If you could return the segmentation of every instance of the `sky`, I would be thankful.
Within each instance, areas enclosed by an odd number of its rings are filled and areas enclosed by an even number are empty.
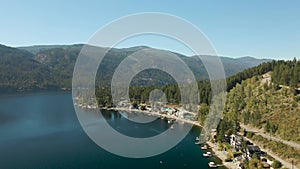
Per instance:
[[[10,0],[4,1],[0,0],[0,44],[16,47],[21,46],[59,44],[67,44],[86,43],[93,34],[112,21],[127,15],[144,12],[159,12],[171,14],[182,18],[190,22],[199,28],[213,44],[219,55],[233,57],[237,57],[250,56],[258,58],[285,59],[300,58],[300,9],[299,11],[300,1],[259,0],[243,1],[230,0],[224,1],[203,1],[197,0],[193,1],[161,0],[143,1],[139,0],[115,1],[117,0],[71,1],[53,0],[49,1],[39,0]],[[131,39],[123,42],[119,47],[126,47],[143,45],[170,50],[189,55],[193,54],[181,44],[172,40],[160,37],[150,37],[145,36]]]

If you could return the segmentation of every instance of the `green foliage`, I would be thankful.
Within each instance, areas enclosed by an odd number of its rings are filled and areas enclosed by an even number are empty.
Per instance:
[[[263,167],[259,160],[256,158],[252,158],[249,162],[248,167],[249,165],[249,169],[263,169]]]
[[[33,90],[57,90],[63,88],[71,88],[71,84],[73,69],[78,55],[84,44],[78,44],[76,45],[52,45],[23,47],[19,49],[7,47],[2,45],[0,47],[0,76],[1,80],[0,87],[0,92],[11,92]],[[102,87],[109,87],[114,71],[125,58],[135,52],[142,49],[152,49],[148,47],[141,46],[123,49],[111,49],[99,65],[100,68],[97,74],[96,84]],[[165,86],[169,84],[174,84],[174,79],[162,72],[153,69],[143,71],[139,77],[131,84],[134,86]],[[224,65],[226,75],[229,76],[248,68],[270,60],[261,60],[247,57],[247,58],[234,59],[223,57],[221,57],[221,60]],[[194,74],[197,80],[201,80],[208,79],[208,75],[200,58],[196,56],[190,57],[186,57],[180,54],[174,53],[187,64]],[[210,104],[210,85],[206,85],[207,82],[203,82],[203,85],[200,85],[200,96],[203,101],[201,102]],[[105,51],[105,48],[97,47],[97,52]],[[87,80],[83,74],[79,81],[83,81]],[[162,57],[166,51],[160,50]],[[177,91],[176,100],[180,99]],[[201,56],[203,58],[210,56]],[[177,102],[175,100],[171,102]],[[91,59],[90,61],[94,63]]]
[[[251,139],[254,135],[254,133],[252,132],[247,132],[247,133],[246,137]]]
[[[54,82],[55,77],[51,73],[50,69],[45,66],[41,65],[36,61],[32,59],[33,55],[25,51],[0,45],[0,91],[1,93],[21,91],[26,91],[52,89],[57,89],[55,80]]]
[[[299,59],[298,62],[295,57],[293,61],[278,61],[278,65],[277,63],[275,67],[274,65],[274,71],[272,77],[272,81],[277,84],[282,85],[290,86],[294,88],[295,87],[299,87],[300,79],[300,63]]]
[[[273,62],[269,62],[263,63],[258,66],[251,68],[245,70],[232,76],[227,79],[227,89],[228,91],[235,87],[237,83],[241,83],[242,81],[252,77],[255,76],[261,75],[268,72],[273,70],[274,65],[278,64],[277,63],[276,61],[271,61]]]
[[[275,169],[281,168],[282,167],[282,163],[276,160],[274,161],[273,162],[271,166]]]
[[[275,154],[276,154],[283,159],[287,161],[291,162],[291,160],[295,160],[293,161],[298,164],[300,163],[300,149],[295,148],[287,145],[280,142],[275,141],[267,139],[259,135],[254,135],[251,139],[256,143],[265,147]]]
[[[200,104],[200,106],[198,114],[198,121],[202,124],[203,124],[205,120],[207,115],[208,115],[210,107],[205,103],[201,103],[203,104]]]
[[[266,83],[262,82],[262,76],[255,76],[251,78],[243,81],[242,80],[241,84],[237,84],[227,95],[227,101],[224,113],[226,117],[232,120],[237,119],[245,124],[249,124],[257,128],[263,128],[267,132],[287,140],[291,140],[300,143],[300,131],[299,133],[300,123],[299,115],[300,109],[300,104],[299,100],[300,94],[291,89],[286,87],[281,88],[273,87],[277,84],[268,84],[266,88]],[[280,62],[274,62],[273,65],[275,67],[282,64],[281,60]],[[274,74],[271,75],[274,77]]]
[[[236,122],[228,119],[229,118],[223,118],[218,125],[217,130],[218,131],[217,134],[217,141],[222,142],[226,141],[224,139],[224,135],[227,135],[236,134],[237,130],[238,129],[234,127],[236,124]]]

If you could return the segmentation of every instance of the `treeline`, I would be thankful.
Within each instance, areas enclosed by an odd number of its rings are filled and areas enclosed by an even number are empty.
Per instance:
[[[260,128],[264,128],[265,131],[269,133],[276,134],[285,139],[291,139],[289,140],[299,141],[299,137],[295,137],[295,131],[299,125],[298,121],[293,123],[288,123],[294,118],[293,114],[295,114],[298,106],[299,106],[298,101],[300,100],[300,96],[292,89],[294,88],[280,90],[279,85],[285,85],[293,87],[299,87],[300,73],[299,65],[300,61],[295,59],[292,61],[273,61],[268,63],[264,63],[256,67],[251,68],[232,76],[227,79],[227,101],[224,112],[224,117],[218,125],[218,135],[217,137],[218,141],[224,141],[224,134],[228,135],[237,132],[240,128],[238,123],[241,122]],[[266,83],[261,86],[261,75],[270,71],[272,72],[271,77],[273,83],[268,85]],[[208,110],[208,108],[202,108],[199,112],[200,117],[199,121],[203,122],[204,117]],[[284,114],[281,112],[287,112]]]
[[[252,77],[255,76],[261,75],[270,71],[273,71],[274,67],[276,67],[276,65],[281,61],[274,61],[270,62],[267,62],[263,63],[258,66],[247,69],[228,78],[227,79],[227,91],[229,91],[234,87],[235,87],[238,82],[240,84],[242,81]]]
[[[232,89],[238,84],[241,84],[242,81],[248,79],[252,77],[261,75],[268,72],[273,71],[272,79],[275,79],[273,83],[280,84],[289,85],[290,83],[288,80],[284,81],[286,83],[279,83],[277,79],[293,79],[295,78],[290,78],[291,74],[279,73],[282,71],[276,71],[284,66],[286,72],[294,71],[297,76],[295,81],[299,82],[299,78],[300,74],[299,69],[299,61],[289,61],[288,62],[282,61],[275,61],[264,63],[258,66],[251,68],[247,69],[244,71],[237,74],[226,79],[228,93]],[[180,91],[177,84],[171,84],[164,86],[138,86],[130,87],[129,96],[130,94],[130,99],[139,102],[147,102],[149,99],[149,95],[152,90],[157,89],[161,90],[164,92],[169,103],[177,104],[180,103],[181,99]],[[199,94],[200,100],[199,104],[203,104],[210,105],[211,99],[212,98],[211,93],[211,88],[210,81],[206,80],[198,81]],[[111,98],[111,92],[109,87],[98,87],[96,91],[96,95],[98,99],[99,104],[103,106],[113,106]],[[242,98],[237,98],[238,100],[242,102]],[[291,65],[295,65],[290,68],[286,68]]]
[[[298,88],[299,87],[300,79],[300,60],[297,61],[295,57],[293,61],[278,61],[274,68],[272,79],[273,82],[280,85],[284,85]]]
[[[227,95],[227,100],[224,111],[224,116],[227,118],[223,118],[223,122],[234,124],[234,122],[241,122],[246,125],[250,125],[254,127],[264,129],[265,132],[272,134],[287,140],[291,140],[296,142],[300,142],[299,131],[300,124],[300,120],[296,118],[299,113],[300,101],[299,103],[300,97],[299,93],[292,87],[278,87],[278,84],[265,82],[263,81],[261,76],[255,76],[250,78],[235,86]],[[227,128],[219,125],[221,131],[227,131]]]
[[[150,92],[156,89],[163,91],[166,97],[168,103],[173,104],[180,104],[182,100],[180,90],[178,85],[176,84],[168,84],[170,85],[162,86],[133,86],[129,88],[129,96],[131,101],[134,101],[138,103],[144,103],[149,101]],[[111,88],[109,87],[97,87],[95,92],[97,99],[99,105],[103,107],[114,107],[111,92]],[[208,104],[210,103],[211,97],[211,89],[210,82],[208,81],[198,81],[198,90],[200,97],[199,104],[203,103]],[[188,87],[190,86],[183,86],[184,90],[190,95],[192,95],[195,93]],[[189,100],[187,99],[183,99],[184,100]]]

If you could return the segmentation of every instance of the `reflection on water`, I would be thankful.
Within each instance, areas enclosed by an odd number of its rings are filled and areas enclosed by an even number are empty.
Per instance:
[[[207,164],[209,160],[202,157],[202,152],[200,148],[194,144],[195,137],[199,135],[199,129],[194,127],[188,135],[182,142],[172,149],[165,153],[154,157],[142,159],[132,159],[120,157],[112,154],[102,149],[92,142],[83,131],[77,119],[70,93],[48,93],[47,94],[21,95],[0,97],[0,168],[8,169],[13,168],[64,168],[68,169],[73,168],[99,168],[103,169],[126,168],[142,168],[147,169],[158,168],[156,169],[165,168],[169,169],[180,168],[208,168]],[[148,137],[156,135],[168,129],[171,126],[166,121],[158,119],[150,123],[138,124],[128,120],[117,112],[111,111],[104,111],[102,114],[113,128],[122,133],[134,137]],[[89,113],[98,113],[96,112],[86,112]]]

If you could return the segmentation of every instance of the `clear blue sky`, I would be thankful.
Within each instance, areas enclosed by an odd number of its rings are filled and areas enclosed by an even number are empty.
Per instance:
[[[204,32],[214,45],[220,55],[233,57],[250,56],[261,58],[290,59],[294,57],[300,58],[300,1],[253,0],[249,1],[238,1],[234,0],[220,1],[200,1],[198,0],[192,1],[158,0],[146,1],[136,0],[118,1],[112,0],[102,1],[98,0],[86,2],[81,0],[75,1],[49,0],[51,1],[33,0],[22,1],[10,0],[6,2],[1,2],[0,9],[0,19],[1,23],[0,32],[0,43],[9,46],[23,46],[43,44],[65,44],[84,43],[98,30],[109,22],[125,15],[141,12],[163,12],[179,16],[191,22]],[[182,50],[171,43],[168,47],[152,42],[147,43],[146,38],[140,42],[136,41],[127,42],[127,46],[136,45],[149,45],[155,47],[164,48],[184,53],[189,52]],[[122,45],[126,46],[126,42]]]

